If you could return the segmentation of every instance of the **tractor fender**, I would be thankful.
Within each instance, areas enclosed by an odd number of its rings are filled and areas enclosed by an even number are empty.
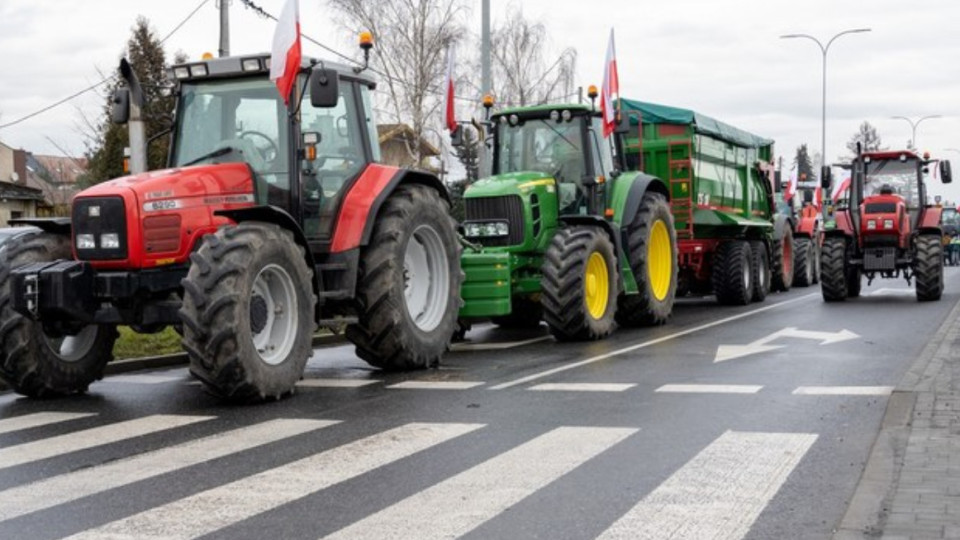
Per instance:
[[[774,218],[774,238],[778,239],[782,237],[785,228],[795,229],[793,219],[783,214],[776,214]]]
[[[942,208],[938,207],[926,207],[923,212],[921,221],[918,227],[919,230],[928,229],[933,229],[940,230],[940,224],[942,213]]]
[[[630,186],[629,191],[622,209],[621,209],[619,221],[623,227],[628,226],[633,220],[639,210],[643,197],[649,190],[661,194],[670,202],[670,192],[665,182],[657,177],[641,173],[635,177]]]
[[[288,230],[293,234],[295,242],[304,249],[305,260],[309,268],[315,272],[314,286],[315,292],[319,292],[321,288],[320,277],[316,269],[315,261],[305,234],[301,227],[293,217],[283,209],[274,206],[263,205],[240,208],[218,210],[214,211],[214,215],[226,217],[236,223],[254,221],[264,222],[274,224]]]
[[[616,232],[614,224],[606,220],[596,216],[588,216],[571,215],[567,216],[560,216],[557,220],[566,225],[577,225],[598,227],[606,233],[610,238],[614,246],[615,256],[619,259],[622,252],[620,235]]]
[[[815,217],[801,217],[794,231],[795,235],[801,235],[813,238],[819,228],[819,220]]]
[[[70,236],[72,232],[72,225],[70,217],[57,217],[53,218],[21,218],[8,220],[11,225],[27,225],[36,227],[47,233],[65,236]]]
[[[377,164],[370,164],[353,184],[345,195],[339,211],[331,245],[331,253],[337,253],[347,251],[368,244],[381,206],[400,184],[421,184],[435,189],[442,198],[450,205],[451,201],[448,191],[439,178],[430,173],[405,169]]]

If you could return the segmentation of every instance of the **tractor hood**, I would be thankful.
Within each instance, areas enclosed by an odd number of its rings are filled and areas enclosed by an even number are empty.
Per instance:
[[[472,184],[463,195],[468,198],[479,197],[493,197],[509,195],[526,195],[536,190],[542,190],[549,193],[556,193],[557,182],[550,174],[536,171],[519,171],[521,172],[506,173],[481,179]]]
[[[160,205],[155,209],[177,208],[179,204],[184,204],[186,199],[215,196],[220,197],[243,196],[232,202],[253,202],[253,173],[246,163],[225,163],[158,170],[119,178],[96,185],[78,194],[77,197],[100,197],[132,192],[140,206],[147,210],[148,203],[167,201],[167,206]],[[217,201],[205,200],[204,204],[213,204]]]

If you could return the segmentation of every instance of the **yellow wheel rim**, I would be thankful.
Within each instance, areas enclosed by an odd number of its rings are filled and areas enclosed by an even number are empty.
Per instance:
[[[601,253],[594,252],[588,257],[585,276],[585,301],[588,312],[595,319],[600,320],[605,314],[608,306],[610,285],[608,267],[605,259]]]
[[[648,244],[647,265],[648,281],[655,300],[661,301],[665,300],[669,292],[674,273],[673,268],[674,262],[669,233],[667,228],[663,221],[657,220],[652,227]]]

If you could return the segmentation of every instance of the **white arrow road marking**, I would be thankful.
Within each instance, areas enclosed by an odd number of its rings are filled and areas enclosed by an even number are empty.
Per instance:
[[[715,363],[778,349],[785,347],[784,345],[769,345],[769,343],[780,338],[796,338],[816,340],[821,341],[820,345],[828,345],[859,338],[859,335],[845,329],[835,332],[830,332],[799,330],[795,327],[788,327],[745,345],[719,345],[714,361]]]

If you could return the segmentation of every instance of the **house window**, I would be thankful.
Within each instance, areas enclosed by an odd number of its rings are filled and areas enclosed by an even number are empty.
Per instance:
[[[23,217],[23,212],[21,211],[11,211],[10,215],[10,219],[12,220],[19,219]]]

